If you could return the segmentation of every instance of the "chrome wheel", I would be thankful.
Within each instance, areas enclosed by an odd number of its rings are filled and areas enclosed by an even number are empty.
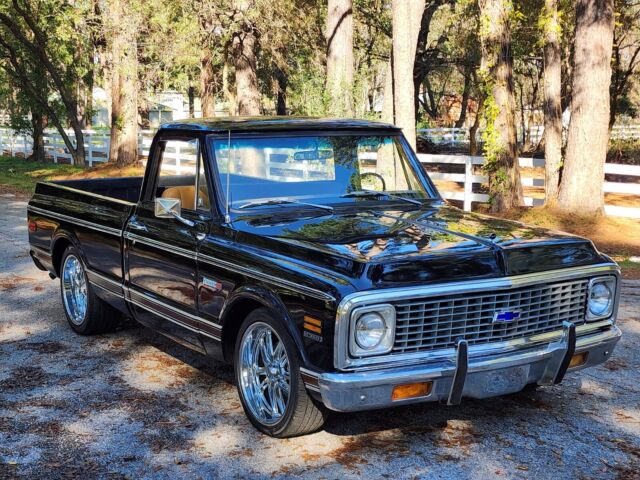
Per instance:
[[[87,288],[86,277],[81,262],[75,255],[71,254],[66,257],[63,267],[62,276],[62,294],[65,308],[71,322],[76,325],[81,325],[85,318],[87,310]]]
[[[239,356],[239,379],[241,393],[248,407],[257,420],[268,427],[280,421],[285,413],[289,401],[291,380],[289,361],[284,344],[276,332],[267,323],[255,322],[245,331],[241,341]]]

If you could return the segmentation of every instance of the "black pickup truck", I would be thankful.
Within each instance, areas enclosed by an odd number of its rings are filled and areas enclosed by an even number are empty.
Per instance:
[[[484,398],[520,391],[528,386],[558,384],[567,371],[600,364],[610,356],[622,332],[615,325],[621,280],[617,265],[582,238],[462,211],[444,203],[399,129],[386,124],[362,121],[288,118],[229,118],[164,124],[153,141],[144,178],[122,178],[39,183],[28,207],[30,253],[36,265],[60,280],[62,302],[71,328],[80,334],[103,333],[115,329],[124,318],[132,318],[201,353],[234,364],[240,398],[248,418],[260,430],[276,437],[299,435],[321,428],[328,410],[353,411],[432,401],[458,404],[463,397]]]

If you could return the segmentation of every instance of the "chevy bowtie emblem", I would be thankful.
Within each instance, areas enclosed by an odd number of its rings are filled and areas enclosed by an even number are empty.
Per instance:
[[[512,311],[506,310],[498,310],[500,311],[495,311],[493,319],[493,323],[509,323],[514,321],[520,317],[520,312],[516,310]]]

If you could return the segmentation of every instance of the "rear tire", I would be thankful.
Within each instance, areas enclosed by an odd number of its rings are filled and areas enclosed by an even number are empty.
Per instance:
[[[309,434],[321,428],[326,418],[326,408],[308,395],[300,373],[300,360],[294,343],[285,327],[269,310],[262,308],[250,313],[242,324],[235,344],[234,365],[238,392],[246,415],[257,429],[275,438],[285,438]]]
[[[59,270],[62,304],[69,324],[76,333],[83,335],[87,335],[110,332],[115,330],[122,320],[122,315],[95,294],[94,289],[88,280],[84,265],[77,249],[73,246],[69,246],[63,254]]]

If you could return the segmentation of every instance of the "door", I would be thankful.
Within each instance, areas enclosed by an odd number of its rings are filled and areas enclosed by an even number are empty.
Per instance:
[[[128,224],[125,233],[125,268],[127,272],[128,297],[137,320],[168,335],[178,341],[198,350],[203,350],[198,334],[196,284],[197,280],[196,259],[197,250],[210,222],[209,192],[204,171],[199,137],[195,136],[160,135],[155,142],[142,198]],[[157,197],[179,199],[181,204],[180,218],[158,218],[155,214],[155,201]]]

